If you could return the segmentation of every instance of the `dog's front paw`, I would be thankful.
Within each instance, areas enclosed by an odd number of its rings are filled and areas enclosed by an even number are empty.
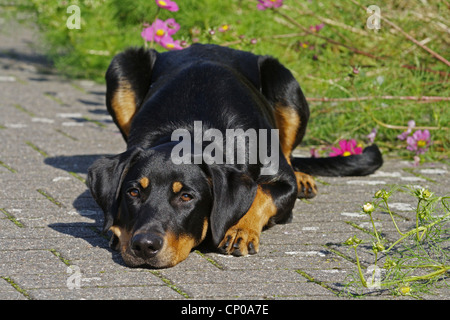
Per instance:
[[[259,250],[259,243],[260,231],[238,224],[232,227],[227,231],[223,240],[219,245],[219,252],[226,254],[231,254],[235,256],[244,256],[248,254],[256,254]]]
[[[313,178],[313,177],[308,174],[307,174],[300,172],[295,172],[296,178],[297,179],[298,191],[297,198],[304,198],[309,199],[315,197],[317,194],[317,187]]]

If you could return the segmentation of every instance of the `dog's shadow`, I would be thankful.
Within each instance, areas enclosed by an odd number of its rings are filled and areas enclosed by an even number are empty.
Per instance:
[[[109,245],[109,241],[112,235],[111,232],[102,234],[103,218],[103,212],[92,197],[86,185],[86,190],[76,197],[72,204],[74,209],[70,214],[78,214],[85,218],[92,219],[94,222],[81,222],[59,223],[52,223],[47,226],[58,232],[77,238],[82,239],[94,247],[98,247],[108,250],[112,255],[113,261],[121,265],[126,266],[119,253],[111,249]],[[81,179],[87,175],[89,167],[99,158],[106,156],[106,155],[85,155],[63,156],[50,157],[45,159],[45,164],[67,171],[72,175]]]

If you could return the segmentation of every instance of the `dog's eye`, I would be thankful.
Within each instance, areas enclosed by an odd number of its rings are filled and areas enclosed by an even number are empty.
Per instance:
[[[182,193],[180,197],[181,200],[185,202],[191,201],[193,198],[193,196],[187,193]]]
[[[134,188],[131,189],[127,191],[129,192],[127,192],[131,197],[136,198],[140,196],[140,191],[138,189]]]

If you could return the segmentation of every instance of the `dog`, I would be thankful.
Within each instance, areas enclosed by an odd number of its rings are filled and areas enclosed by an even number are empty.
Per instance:
[[[292,152],[304,138],[309,116],[309,108],[302,90],[290,71],[274,58],[214,45],[195,44],[183,50],[160,53],[152,49],[130,48],[114,57],[106,73],[106,106],[127,144],[126,152],[96,160],[89,169],[87,183],[93,197],[104,212],[104,232],[112,231],[111,247],[120,252],[125,264],[131,267],[165,268],[174,266],[188,257],[191,251],[202,243],[209,242],[219,253],[237,256],[255,254],[259,251],[260,235],[263,229],[278,223],[291,222],[294,204],[297,198],[312,198],[317,194],[317,188],[312,175],[332,176],[367,175],[372,173],[384,163],[377,145],[366,147],[362,154],[344,157],[312,158],[293,157]],[[272,172],[268,168],[267,156],[255,159],[254,153],[263,148],[268,155],[276,156]],[[174,139],[174,132],[181,131],[191,136],[191,141]],[[214,139],[197,138],[196,127],[203,133],[215,133]],[[197,158],[209,147],[209,158]],[[255,150],[251,145],[256,137],[259,144]],[[239,138],[245,143],[230,143]],[[269,138],[277,144],[268,144]],[[229,132],[239,133],[230,137]],[[186,148],[180,148],[181,142]]]

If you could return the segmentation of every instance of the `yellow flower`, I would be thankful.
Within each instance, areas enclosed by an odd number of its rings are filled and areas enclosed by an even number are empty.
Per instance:
[[[398,290],[400,294],[405,295],[411,295],[411,288],[408,283],[406,284],[404,284],[400,286]]]

